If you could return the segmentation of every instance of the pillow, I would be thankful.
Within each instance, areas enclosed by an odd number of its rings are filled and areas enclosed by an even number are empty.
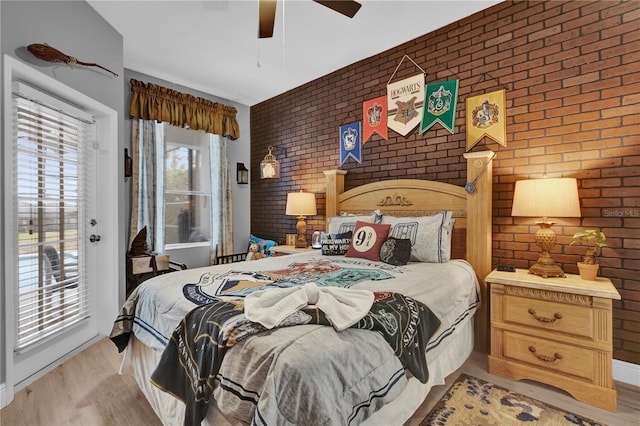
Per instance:
[[[360,215],[355,215],[343,214],[339,216],[333,216],[328,219],[328,228],[327,230],[329,234],[339,234],[348,232],[353,230],[357,221],[360,221],[372,223],[380,223],[382,218],[380,211],[376,210],[370,214]]]
[[[352,238],[352,232],[350,231],[345,233],[339,234],[329,234],[323,235],[322,242],[321,241],[323,255],[343,255],[346,253]]]
[[[431,216],[411,217],[404,217],[384,216],[382,222],[391,225],[389,236],[404,239],[410,239],[412,247],[410,260],[420,262],[443,263],[450,261],[451,251],[451,242],[452,230],[454,222],[451,211],[443,211]]]
[[[381,247],[380,252],[380,260],[386,263],[397,266],[406,265],[410,259],[411,255],[411,239],[400,239],[392,237],[388,237]]]
[[[352,239],[346,254],[347,257],[365,258],[374,261],[380,261],[380,249],[387,237],[391,226],[388,224],[379,224],[357,221],[353,232]]]
[[[277,245],[277,242],[273,240],[269,240],[258,237],[251,234],[250,235],[248,251],[251,246],[252,242],[253,243],[257,244],[260,252],[266,256],[270,256],[271,254],[270,250],[272,247]]]

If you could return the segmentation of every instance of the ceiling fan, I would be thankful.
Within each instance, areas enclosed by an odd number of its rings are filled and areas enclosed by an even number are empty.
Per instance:
[[[258,38],[271,38],[273,35],[277,0],[259,0],[259,25]],[[311,0],[331,9],[348,17],[353,18],[362,5],[356,1],[348,0]]]

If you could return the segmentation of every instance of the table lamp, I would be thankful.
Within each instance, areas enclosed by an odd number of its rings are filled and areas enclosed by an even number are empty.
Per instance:
[[[517,181],[515,187],[511,216],[520,217],[538,217],[543,220],[536,222],[540,227],[536,233],[535,238],[536,245],[542,249],[542,253],[537,262],[529,269],[529,273],[541,276],[545,278],[552,277],[565,277],[564,273],[560,266],[554,263],[549,251],[556,245],[556,233],[550,228],[555,222],[549,220],[550,217],[580,217],[581,213],[576,178],[543,178]]]
[[[306,248],[307,244],[305,235],[306,231],[306,227],[305,216],[315,215],[317,214],[315,198],[315,194],[299,191],[301,192],[289,193],[287,197],[286,211],[286,215],[298,216],[298,220],[296,228],[297,230],[296,247],[301,248]]]

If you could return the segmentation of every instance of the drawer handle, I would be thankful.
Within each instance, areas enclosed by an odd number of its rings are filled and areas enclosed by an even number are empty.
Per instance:
[[[555,313],[553,318],[548,318],[540,316],[537,315],[535,310],[529,307],[528,312],[528,313],[532,315],[537,321],[545,323],[552,323],[563,318],[562,314],[560,313]]]
[[[529,351],[533,353],[535,357],[536,357],[542,361],[547,362],[554,362],[563,358],[562,354],[561,354],[557,352],[555,353],[553,358],[548,356],[540,355],[536,353],[536,348],[533,346],[529,346]]]

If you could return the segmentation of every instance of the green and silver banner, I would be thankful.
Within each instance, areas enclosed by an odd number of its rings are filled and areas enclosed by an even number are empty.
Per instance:
[[[454,129],[459,80],[450,80],[445,82],[431,83],[427,84],[423,113],[420,129],[421,134],[438,122],[453,135]]]

